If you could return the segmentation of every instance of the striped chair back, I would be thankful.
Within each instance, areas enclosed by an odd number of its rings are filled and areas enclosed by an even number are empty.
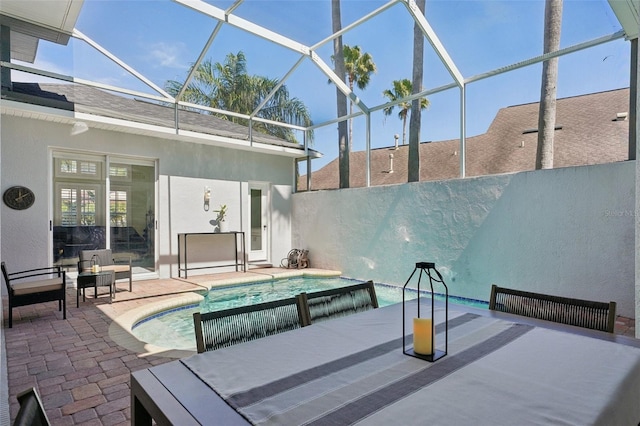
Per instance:
[[[378,304],[373,281],[332,289],[300,294],[299,296],[303,298],[303,307],[306,307],[305,314],[305,324],[310,324],[371,309],[378,308]]]
[[[599,302],[555,296],[530,292],[499,287],[494,284],[491,290],[489,309],[504,312],[555,322],[613,333],[615,325],[616,311],[616,302]]]
[[[300,304],[298,297],[284,299],[206,313],[195,312],[193,316],[196,339],[197,353],[214,350],[240,343],[300,328],[304,325],[303,309]]]

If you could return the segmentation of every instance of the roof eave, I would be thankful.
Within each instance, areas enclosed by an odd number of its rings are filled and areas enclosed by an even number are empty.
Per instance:
[[[75,111],[65,110],[32,104],[3,99],[0,109],[2,115],[15,116],[72,125],[76,122],[81,121],[86,123],[90,129],[97,129],[153,137],[168,140],[187,142],[220,147],[295,158],[302,158],[308,155],[313,159],[322,157],[321,153],[311,150],[306,151],[302,147],[296,148],[281,146],[202,133],[170,127],[135,122],[109,117]]]
[[[5,0],[0,3],[0,23],[4,26],[11,28],[11,58],[31,63],[35,60],[39,40],[44,40],[63,45],[68,43],[85,0],[64,0],[41,2],[33,2],[13,0]]]
[[[607,0],[619,21],[625,33],[627,40],[638,39],[640,20],[640,0]]]

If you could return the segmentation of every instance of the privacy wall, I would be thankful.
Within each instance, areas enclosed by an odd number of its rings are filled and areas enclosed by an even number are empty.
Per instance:
[[[379,187],[301,193],[293,195],[293,246],[310,250],[311,266],[341,270],[345,276],[403,286],[418,261],[433,261],[446,280],[451,294],[488,301],[491,284],[571,297],[618,302],[618,314],[634,318],[635,210],[635,163],[629,162],[435,182],[425,182]]]

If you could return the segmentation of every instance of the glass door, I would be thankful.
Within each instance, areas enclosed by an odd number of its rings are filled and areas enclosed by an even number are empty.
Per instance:
[[[75,268],[81,250],[110,248],[116,260],[131,260],[134,273],[155,272],[155,162],[152,161],[88,155],[68,152],[54,152],[53,247],[53,264]]]
[[[109,164],[109,212],[110,238],[109,245],[115,257],[131,259],[134,272],[150,272],[155,270],[155,167],[147,162],[136,162],[132,160],[111,158]]]
[[[269,183],[249,183],[250,232],[249,245],[249,262],[269,261],[269,201]]]
[[[76,269],[80,251],[106,248],[105,229],[106,221],[104,196],[105,192],[104,161],[102,157],[79,155],[72,157],[64,155],[54,156],[54,182],[53,247],[53,260],[54,264]]]

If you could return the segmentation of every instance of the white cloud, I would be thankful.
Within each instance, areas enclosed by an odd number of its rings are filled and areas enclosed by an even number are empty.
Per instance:
[[[174,43],[159,42],[153,44],[148,47],[148,59],[154,62],[156,67],[165,67],[181,69],[188,69],[189,65],[185,59],[181,58],[181,54],[185,49],[185,44],[180,42]]]

